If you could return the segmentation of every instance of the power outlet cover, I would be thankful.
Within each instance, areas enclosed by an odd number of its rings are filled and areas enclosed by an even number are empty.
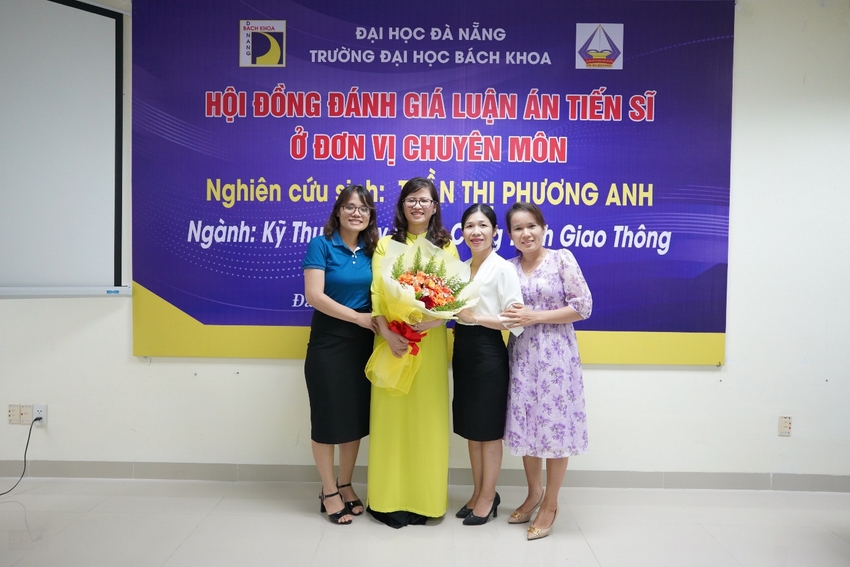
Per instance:
[[[8,424],[20,424],[20,404],[8,404]]]
[[[32,404],[22,404],[20,407],[20,423],[23,425],[30,425],[32,422],[32,416],[33,408]]]
[[[34,404],[33,406],[32,419],[34,420],[39,417],[43,418],[41,421],[37,422],[37,426],[46,426],[48,414],[47,413],[47,404]]]
[[[779,416],[778,435],[780,436],[787,437],[791,437],[792,425],[792,416]]]

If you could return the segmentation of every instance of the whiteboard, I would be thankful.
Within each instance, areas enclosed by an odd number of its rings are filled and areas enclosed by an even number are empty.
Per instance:
[[[39,0],[0,0],[0,296],[122,295],[104,290],[121,287],[121,171],[123,43],[122,14],[78,2]]]

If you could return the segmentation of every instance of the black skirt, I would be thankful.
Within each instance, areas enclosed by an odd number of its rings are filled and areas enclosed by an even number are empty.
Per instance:
[[[454,394],[452,405],[454,432],[468,440],[477,441],[489,441],[501,439],[504,435],[509,381],[509,366],[507,349],[500,331],[478,326],[469,326],[457,324],[454,331],[453,368]]]
[[[340,444],[360,439],[369,434],[369,416],[371,384],[365,375],[364,369],[373,349],[374,333],[355,324],[331,317],[316,310],[313,316],[305,363],[305,375],[311,410],[311,440],[325,444]]]

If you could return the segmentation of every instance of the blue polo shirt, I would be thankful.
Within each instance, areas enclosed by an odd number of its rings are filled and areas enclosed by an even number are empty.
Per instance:
[[[337,230],[329,241],[322,233],[309,241],[305,258],[302,263],[302,269],[319,269],[325,271],[325,280],[324,293],[338,303],[359,311],[369,308],[371,299],[370,290],[372,280],[371,259],[365,255],[362,240],[358,242],[358,248],[352,252],[343,242]]]

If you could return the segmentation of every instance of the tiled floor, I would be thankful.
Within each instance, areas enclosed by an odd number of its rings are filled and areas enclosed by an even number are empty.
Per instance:
[[[318,513],[318,484],[27,478],[12,494],[0,498],[0,567],[231,566],[335,566],[392,567],[507,566],[695,567],[748,566],[850,567],[850,494],[751,491],[612,489],[562,489],[560,514],[552,535],[540,541],[526,542],[524,526],[507,525],[506,518],[525,495],[520,487],[500,487],[503,504],[498,518],[481,527],[466,527],[451,514],[465,502],[469,487],[451,486],[449,516],[428,526],[392,530],[364,515],[346,527],[333,526]],[[0,489],[6,490],[16,479],[0,479]],[[361,497],[365,497],[365,485],[355,485]]]

